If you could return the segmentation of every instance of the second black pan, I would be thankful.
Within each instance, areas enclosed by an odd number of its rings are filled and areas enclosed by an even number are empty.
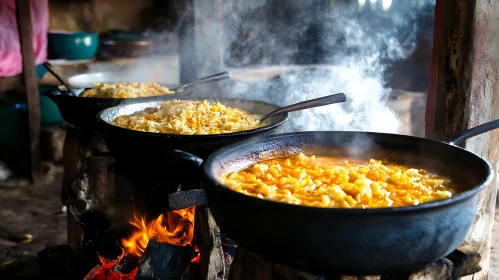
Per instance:
[[[479,192],[488,186],[493,177],[493,169],[485,159],[471,152],[454,145],[470,137],[499,127],[499,119],[465,132],[444,143],[426,139],[402,135],[347,131],[323,131],[292,133],[266,136],[262,138],[236,143],[214,152],[204,162],[187,153],[174,150],[174,158],[180,161],[194,161],[198,166],[211,211],[222,232],[242,246],[262,256],[284,264],[324,275],[382,275],[416,269],[429,264],[449,254],[461,244],[476,218]],[[337,157],[353,157],[385,159],[411,166],[424,168],[461,182],[462,192],[448,199],[407,207],[363,209],[320,208],[288,204],[261,199],[237,192],[221,184],[218,178],[224,174],[240,170],[264,160],[300,153],[320,155],[331,155]]]
[[[183,91],[167,95],[146,97],[130,98],[105,98],[83,97],[69,95],[66,89],[57,88],[49,91],[41,92],[41,94],[46,96],[52,100],[57,105],[60,112],[65,121],[71,125],[90,130],[98,131],[98,124],[96,118],[97,113],[107,108],[113,107],[122,104],[128,104],[140,102],[158,101],[179,98],[184,96],[188,96],[193,92],[189,89],[184,89]],[[78,95],[91,88],[85,88],[83,89],[72,89]],[[161,85],[173,89],[179,86],[169,85]]]

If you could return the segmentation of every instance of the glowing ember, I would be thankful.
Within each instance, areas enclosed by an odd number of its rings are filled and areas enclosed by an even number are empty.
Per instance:
[[[141,257],[148,243],[151,238],[157,238],[158,242],[162,242],[180,246],[186,246],[191,244],[194,234],[194,219],[195,207],[191,207],[185,209],[172,211],[161,215],[155,220],[148,223],[145,221],[144,217],[138,218],[134,213],[134,221],[130,222],[137,229],[129,238],[125,238],[122,240],[122,244],[127,254],[132,254],[138,257]]]
[[[120,261],[123,256],[124,255],[120,255],[117,260],[110,261],[100,256],[98,256],[100,260],[101,264],[94,267],[87,275],[84,280],[131,280],[135,279],[135,277],[138,271],[138,267],[135,267],[131,272],[126,274],[120,273],[113,271],[113,269]]]
[[[191,260],[191,263],[199,263],[200,259],[200,255],[199,248],[196,246],[194,246],[195,252],[196,252],[196,256]]]

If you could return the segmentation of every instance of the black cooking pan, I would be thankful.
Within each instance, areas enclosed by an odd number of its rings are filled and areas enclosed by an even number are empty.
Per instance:
[[[250,140],[224,147],[212,154],[200,165],[201,160],[192,155],[178,151],[173,152],[174,157],[201,166],[201,177],[212,213],[222,232],[242,246],[263,256],[288,265],[309,271],[329,275],[380,275],[422,267],[450,253],[462,243],[474,220],[477,211],[478,193],[490,183],[493,177],[493,170],[490,164],[480,156],[452,144],[498,127],[499,119],[465,132],[445,142],[438,142],[426,139],[394,134],[341,131],[331,132],[306,132],[272,135],[254,141]],[[328,155],[343,157],[388,159],[392,161],[441,173],[461,182],[463,186],[463,192],[445,200],[407,207],[374,209],[343,209],[319,208],[287,204],[255,198],[234,191],[223,185],[217,180],[221,175],[239,170],[264,160],[296,154],[300,152],[307,154]]]
[[[89,88],[79,89],[72,89],[78,96],[73,96],[64,88],[57,88],[52,90],[41,92],[41,94],[46,96],[52,100],[57,105],[60,112],[65,121],[70,124],[79,127],[91,130],[98,130],[96,115],[104,109],[122,104],[127,104],[139,102],[144,102],[164,100],[174,99],[184,96],[188,96],[193,92],[189,89],[184,89],[183,91],[168,95],[146,97],[130,98],[105,98],[83,97],[79,97],[79,95]],[[178,87],[171,85],[161,85],[172,89]]]
[[[172,170],[164,167],[164,165],[173,150],[180,149],[204,158],[216,150],[224,146],[253,137],[273,134],[282,132],[282,126],[288,118],[288,114],[284,113],[270,118],[270,124],[256,129],[233,133],[210,135],[179,135],[137,131],[116,126],[112,124],[113,120],[119,116],[132,113],[160,105],[161,101],[152,101],[133,104],[120,105],[106,109],[99,113],[97,117],[100,123],[100,128],[109,150],[115,159],[125,168],[130,167],[132,174],[139,174],[143,178],[160,178],[167,180],[165,173]],[[177,99],[190,100],[207,100],[211,102],[219,102],[230,107],[240,108],[251,113],[264,115],[279,108],[278,106],[264,102],[240,99],[216,98],[195,98],[183,97]]]

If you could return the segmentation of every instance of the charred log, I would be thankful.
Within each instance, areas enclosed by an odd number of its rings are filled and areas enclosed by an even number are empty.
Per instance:
[[[160,243],[155,239],[151,239],[149,242],[139,263],[139,271],[136,277],[137,280],[144,279],[158,279],[162,280],[181,279],[185,273],[195,254],[195,249],[191,246],[179,246],[166,243]]]
[[[132,273],[132,271],[138,267],[139,263],[139,259],[136,255],[126,254],[120,261],[117,265],[113,267],[113,271],[122,274],[128,274]]]
[[[94,267],[87,275],[84,280],[134,280],[137,272],[138,268],[136,267],[129,272],[127,274],[115,271],[119,261],[117,260],[112,261],[101,259],[102,263]]]
[[[92,210],[85,213],[79,219],[80,223],[80,227],[84,234],[83,245],[85,245],[92,242],[92,240],[97,239],[101,237],[111,228],[112,222],[110,218],[105,214],[101,212]]]
[[[102,236],[99,241],[100,241],[99,246],[97,250],[98,255],[107,259],[111,259],[112,260],[121,258],[124,252],[121,246],[120,239],[121,241],[122,235],[118,231],[112,228],[106,232]]]
[[[83,238],[81,246],[81,255],[97,264],[99,261],[98,255],[102,256],[108,259],[117,259],[123,252],[118,242],[120,239],[120,235],[111,228],[112,222],[110,218],[105,214],[101,212],[92,210],[85,213],[79,219],[80,228],[83,233]]]

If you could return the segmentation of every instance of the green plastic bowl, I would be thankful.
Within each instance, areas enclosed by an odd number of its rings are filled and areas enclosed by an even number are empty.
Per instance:
[[[99,36],[97,33],[81,31],[72,32],[60,31],[49,31],[48,36],[48,50],[49,56],[53,59],[82,60],[90,59],[95,56],[99,45]]]

